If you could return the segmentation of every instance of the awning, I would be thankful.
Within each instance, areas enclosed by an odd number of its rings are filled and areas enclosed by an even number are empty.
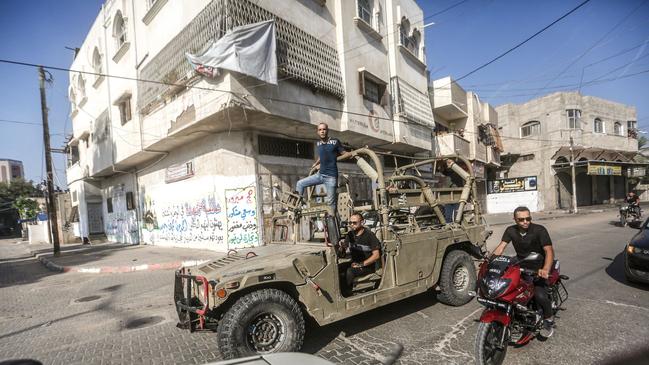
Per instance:
[[[609,149],[605,149],[593,147],[586,148],[584,147],[573,147],[574,155],[574,160],[577,161],[581,160],[584,161],[588,160],[595,161],[620,162],[633,162],[633,158],[638,154],[636,151],[624,151]],[[558,149],[552,157],[551,160],[556,160],[563,157],[570,161],[571,155],[570,146],[563,146]]]

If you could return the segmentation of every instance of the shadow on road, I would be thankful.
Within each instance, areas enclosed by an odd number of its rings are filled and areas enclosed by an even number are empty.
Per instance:
[[[407,299],[379,308],[358,315],[326,326],[318,326],[312,319],[308,322],[307,332],[315,335],[311,336],[306,336],[302,351],[314,354],[319,351],[332,341],[342,332],[349,336],[360,333],[419,311],[437,304],[436,293],[432,290]]]
[[[605,270],[608,275],[613,279],[618,282],[631,287],[644,290],[649,290],[649,285],[645,285],[633,283],[628,281],[625,276],[624,269],[624,253],[620,252],[613,260],[613,261]]]

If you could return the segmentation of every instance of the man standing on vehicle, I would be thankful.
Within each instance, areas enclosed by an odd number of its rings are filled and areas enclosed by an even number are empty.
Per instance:
[[[544,320],[543,327],[543,337],[550,337],[553,332],[554,321],[551,303],[547,293],[547,280],[555,257],[550,237],[545,227],[531,222],[532,219],[530,211],[527,207],[519,206],[514,211],[514,220],[516,224],[508,227],[505,231],[502,237],[501,242],[494,251],[493,255],[498,256],[502,255],[508,243],[512,242],[517,255],[519,259],[527,257],[530,253],[535,252],[541,255],[542,259],[535,261],[529,261],[521,262],[521,267],[528,269],[537,271],[538,275],[534,280],[535,292],[535,301],[542,307]]]
[[[638,219],[641,215],[639,204],[640,200],[638,196],[634,193],[636,192],[630,191],[627,195],[625,199],[630,208],[631,209],[637,213]]]
[[[354,278],[360,276],[366,275],[376,271],[381,256],[380,243],[375,234],[363,225],[364,220],[361,214],[356,212],[350,216],[349,223],[351,229],[340,245],[341,254],[344,255],[348,247],[351,253],[352,263],[346,272],[346,278],[347,284],[351,287]]]
[[[320,139],[316,145],[318,157],[312,167],[313,169],[319,166],[319,171],[315,174],[302,179],[297,182],[296,187],[297,193],[302,196],[305,188],[317,185],[324,184],[326,191],[326,201],[332,210],[331,214],[336,214],[337,210],[337,182],[338,176],[337,159],[340,155],[342,160],[351,157],[351,153],[345,151],[339,139],[328,137],[328,126],[325,122],[317,125],[317,133]]]

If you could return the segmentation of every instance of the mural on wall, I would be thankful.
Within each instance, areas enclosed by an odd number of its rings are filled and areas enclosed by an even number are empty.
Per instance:
[[[257,211],[256,190],[254,186],[236,189],[216,189],[233,184],[224,183],[223,178],[212,177],[195,180],[178,182],[148,188],[143,200],[142,221],[142,234],[144,243],[158,245],[200,248],[224,251],[233,248],[257,245],[259,240],[257,228]],[[242,183],[238,180],[237,185]]]
[[[229,189],[225,191],[227,214],[227,223],[228,249],[234,249],[244,247],[248,247],[257,245],[259,240],[258,227],[258,220],[256,196],[256,190],[254,186],[238,189]]]
[[[112,212],[107,212],[104,228],[105,234],[109,241],[131,244],[135,244],[139,242],[139,232],[136,212],[132,207],[128,207],[125,192],[121,189],[115,189],[109,193],[108,197],[112,198]]]

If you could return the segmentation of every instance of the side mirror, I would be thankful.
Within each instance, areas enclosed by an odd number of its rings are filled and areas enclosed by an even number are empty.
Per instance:
[[[520,261],[536,261],[540,259],[541,259],[541,255],[535,252],[532,252],[526,257],[522,260]]]

